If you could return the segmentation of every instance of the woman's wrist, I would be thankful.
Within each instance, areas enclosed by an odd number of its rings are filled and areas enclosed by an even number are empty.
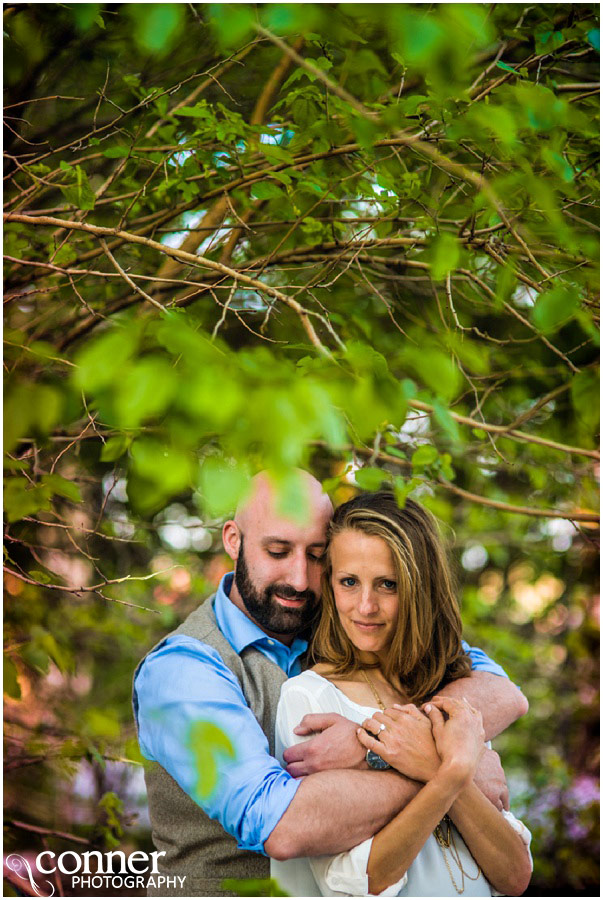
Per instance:
[[[434,778],[430,780],[430,784],[436,782],[445,789],[457,795],[465,789],[471,784],[474,772],[474,768],[463,760],[444,760],[440,766]]]

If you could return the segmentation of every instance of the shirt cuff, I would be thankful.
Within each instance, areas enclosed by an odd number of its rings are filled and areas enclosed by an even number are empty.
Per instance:
[[[373,838],[371,837],[348,852],[336,856],[330,861],[325,874],[325,882],[331,890],[354,896],[375,896],[388,897],[397,896],[406,883],[408,878],[405,872],[400,880],[386,888],[377,895],[370,894],[369,889],[367,869]]]
[[[238,845],[240,849],[246,850],[268,856],[264,848],[264,844],[287,810],[303,779],[296,779],[284,772],[283,773],[287,779],[279,783],[278,792],[272,791],[270,798],[270,803],[264,806],[259,816],[258,828],[262,828],[258,842],[254,844],[250,834],[244,839],[239,841]]]
[[[532,870],[533,872],[533,861],[530,849],[530,845],[532,836],[531,833],[524,824],[513,815],[510,811],[502,810],[502,814],[511,826],[519,835],[525,844],[530,860]],[[496,891],[492,886],[492,896],[507,896]]]

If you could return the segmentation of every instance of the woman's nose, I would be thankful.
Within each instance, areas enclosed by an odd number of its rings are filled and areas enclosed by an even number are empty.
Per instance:
[[[378,609],[378,604],[371,587],[367,587],[362,590],[362,593],[359,606],[359,612],[364,615],[374,614]]]

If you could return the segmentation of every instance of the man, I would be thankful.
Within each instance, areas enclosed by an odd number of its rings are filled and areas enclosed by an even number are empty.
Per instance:
[[[305,524],[293,522],[277,513],[275,494],[265,473],[254,478],[250,498],[223,527],[223,545],[235,564],[235,573],[224,577],[215,596],[204,603],[144,658],[135,675],[134,700],[141,750],[154,763],[146,772],[150,815],[156,849],[166,852],[161,861],[162,875],[187,877],[184,885],[169,892],[173,895],[214,896],[228,894],[222,887],[223,878],[265,878],[270,873],[267,855],[278,859],[342,852],[366,839],[391,819],[415,793],[417,786],[393,772],[369,771],[356,735],[356,726],[339,716],[305,716],[299,733],[323,732],[305,744],[287,750],[288,773],[274,760],[274,720],[282,682],[300,671],[307,642],[299,636],[311,620],[320,596],[321,558],[332,507],[319,482],[306,473],[301,473],[310,513]],[[526,701],[495,664],[478,651],[471,651],[474,668],[486,669],[445,688],[444,693],[466,696],[482,713],[488,740],[526,711]],[[195,761],[203,749],[190,747],[195,724],[201,721],[217,725],[233,743],[234,759],[227,742],[211,762],[217,765],[217,790],[202,791]],[[494,802],[503,789],[503,777],[491,754],[485,761],[481,782],[496,782],[487,793]]]

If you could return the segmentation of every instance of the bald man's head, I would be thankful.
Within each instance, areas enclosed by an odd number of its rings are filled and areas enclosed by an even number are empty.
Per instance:
[[[234,519],[225,524],[223,532],[224,547],[235,563],[235,577],[230,594],[230,600],[267,633],[287,643],[312,620],[319,600],[322,557],[326,542],[326,528],[334,510],[319,481],[306,472],[298,469],[308,513],[307,520],[301,523],[285,516],[278,510],[278,494],[266,472],[254,476],[250,497],[237,508]]]

